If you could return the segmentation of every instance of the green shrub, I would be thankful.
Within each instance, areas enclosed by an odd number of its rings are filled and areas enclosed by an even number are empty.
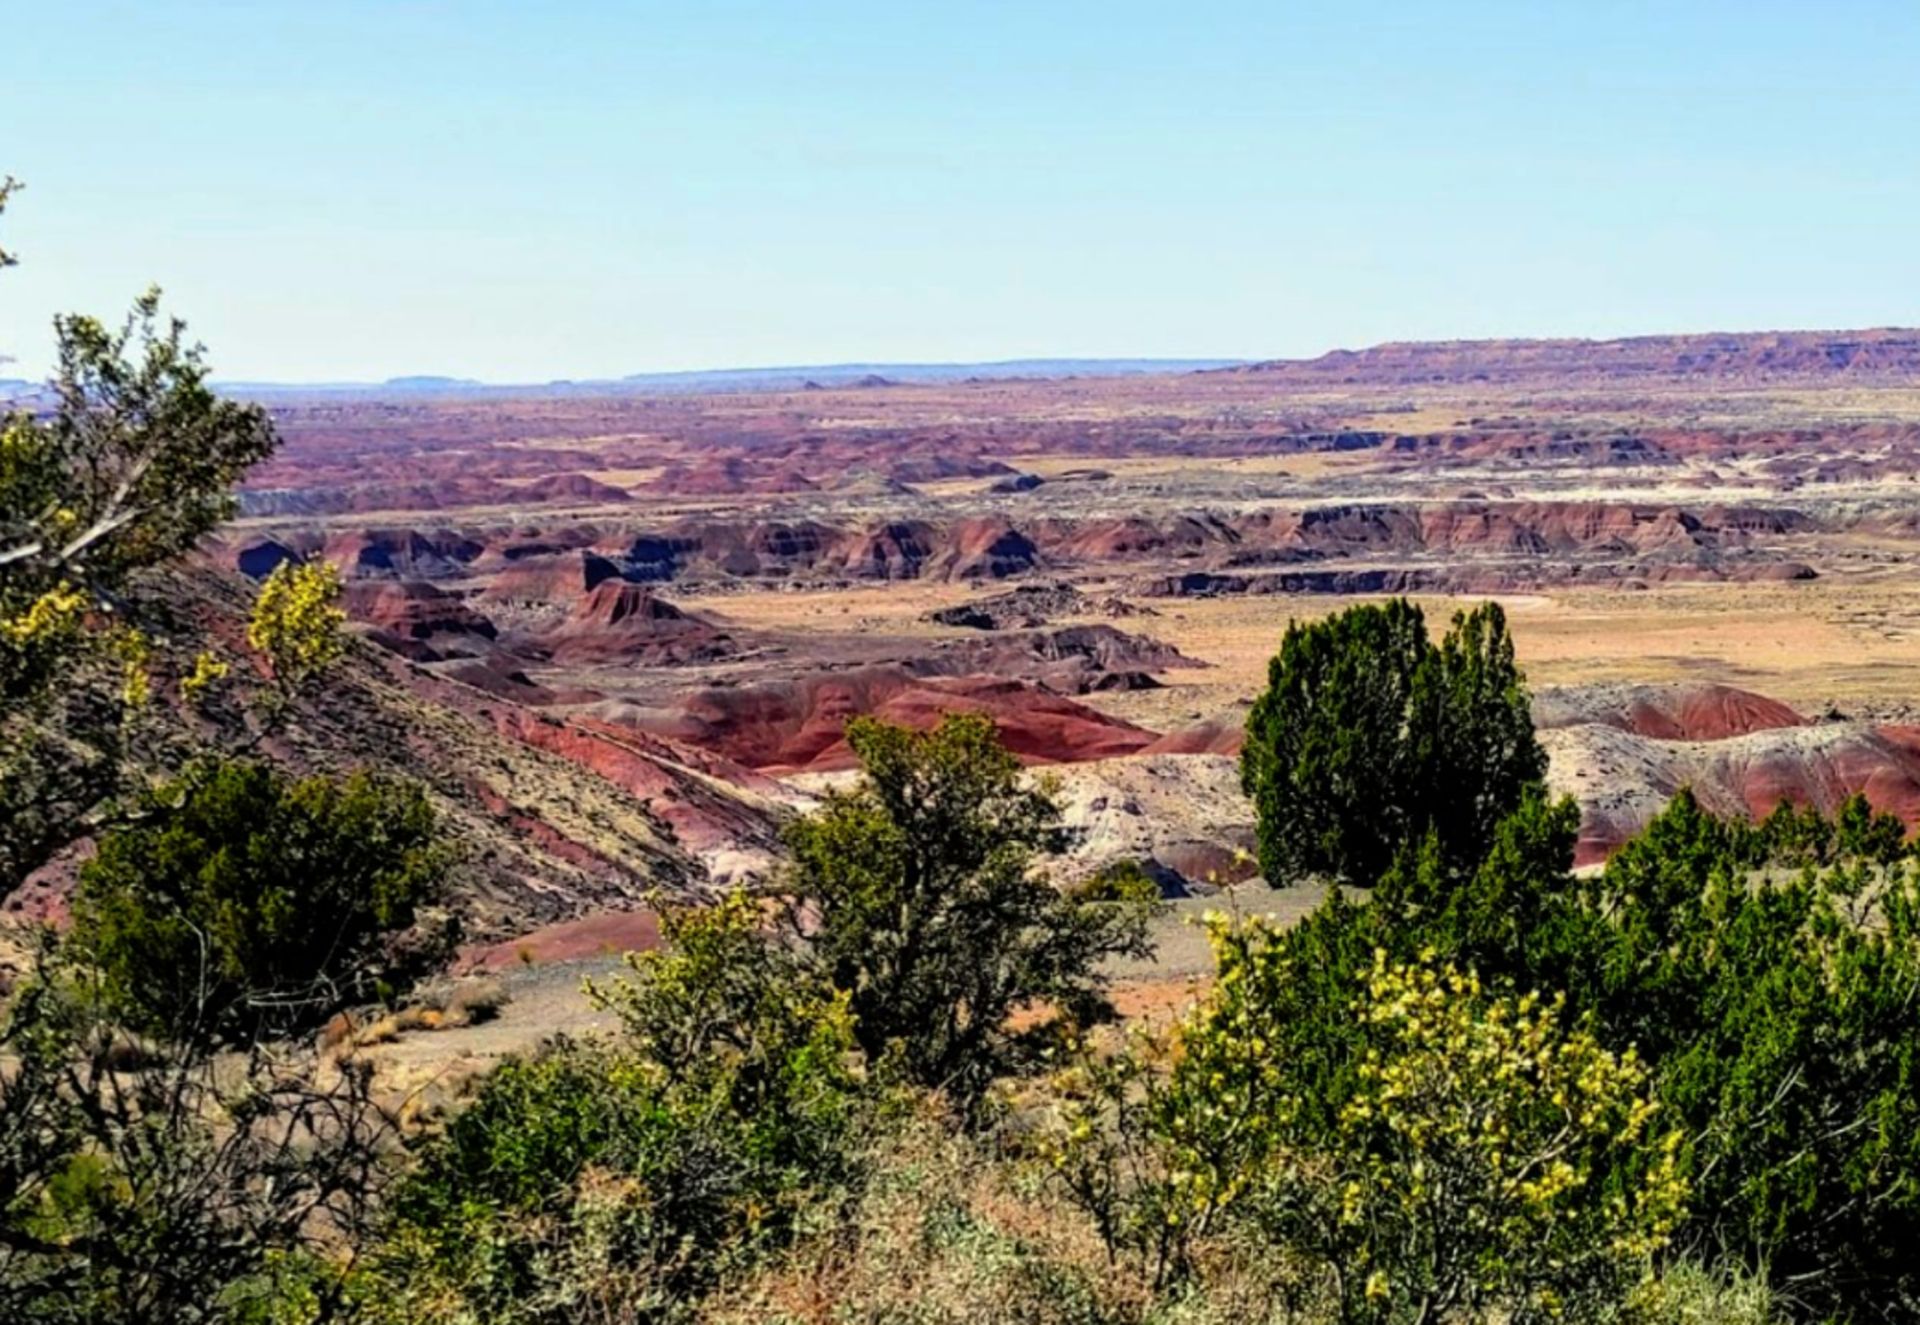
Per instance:
[[[430,969],[451,950],[452,931],[443,923],[413,929],[439,894],[445,863],[432,810],[418,787],[365,775],[290,779],[264,764],[222,761],[154,795],[148,817],[108,833],[81,874],[70,953],[99,983],[110,1006],[143,1032],[200,1040],[239,1040],[259,1030],[277,1032],[313,1026],[343,1007],[390,996]]]
[[[596,992],[621,1018],[627,1034],[612,1044],[557,1042],[530,1060],[508,1062],[488,1077],[475,1100],[424,1147],[399,1193],[362,1290],[368,1315],[396,1322],[571,1322],[583,1319],[652,1320],[672,1316],[765,1249],[783,1241],[811,1208],[828,1209],[851,1178],[861,1085],[848,1066],[853,1043],[844,1002],[766,937],[756,908],[737,895],[711,909],[664,909],[662,951],[633,958],[634,977]]]
[[[1648,829],[1618,852],[1585,898],[1592,924],[1565,953],[1566,983],[1612,1043],[1636,1043],[1656,1071],[1662,1097],[1689,1134],[1699,1199],[1688,1237],[1758,1267],[1814,1317],[1866,1320],[1920,1310],[1920,1120],[1920,876],[1900,845],[1899,825],[1855,800],[1826,826],[1777,814],[1758,829],[1715,819],[1684,792]]]

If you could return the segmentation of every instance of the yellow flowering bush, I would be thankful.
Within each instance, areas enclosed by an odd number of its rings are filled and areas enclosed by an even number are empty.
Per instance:
[[[9,695],[28,690],[44,681],[52,669],[73,647],[80,636],[91,601],[84,592],[64,581],[36,594],[22,597],[17,603],[7,601],[11,596],[0,592],[0,692]]]
[[[203,650],[196,655],[192,670],[179,681],[182,698],[190,704],[199,704],[210,691],[230,674],[231,668],[228,663]]]
[[[336,569],[326,563],[281,563],[261,586],[247,631],[248,644],[267,659],[277,684],[293,690],[326,670],[341,658],[345,647],[341,629],[346,615],[338,605],[342,587]]]
[[[1563,1023],[1564,997],[1489,995],[1472,972],[1431,961],[1398,966],[1379,953],[1353,1010],[1368,1039],[1353,1091],[1325,1147],[1281,1168],[1282,1207],[1299,1214],[1325,1254],[1365,1280],[1358,1291],[1376,1320],[1479,1318],[1495,1308],[1508,1320],[1557,1319],[1580,1306],[1599,1310],[1623,1303],[1684,1214],[1688,1188],[1680,1166],[1681,1131],[1660,1129],[1646,1070],[1631,1050],[1617,1054]]]
[[[1112,1246],[1148,1254],[1170,1275],[1191,1268],[1208,1236],[1254,1229],[1266,1242],[1320,1265],[1325,1295],[1344,1321],[1596,1319],[1625,1308],[1686,1210],[1681,1132],[1662,1128],[1645,1067],[1631,1051],[1616,1054],[1565,1020],[1563,999],[1488,990],[1475,974],[1425,954],[1401,964],[1377,950],[1351,991],[1345,1025],[1324,1029],[1316,1052],[1306,1052],[1279,992],[1304,974],[1290,936],[1265,921],[1212,924],[1219,977],[1207,1000],[1160,1050],[1077,1064],[1064,1078],[1072,1102],[1055,1144],[1055,1166]]]

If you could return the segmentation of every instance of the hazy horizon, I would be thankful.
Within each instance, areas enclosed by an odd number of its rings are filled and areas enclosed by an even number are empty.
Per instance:
[[[1610,5],[1587,12],[1517,3],[1326,5],[1037,5],[1019,9],[868,4],[656,6],[343,3],[320,10],[197,2],[34,6],[8,22],[20,57],[0,91],[0,170],[28,183],[0,225],[24,261],[0,285],[0,377],[45,374],[55,311],[115,314],[149,281],[163,285],[226,381],[320,384],[429,374],[515,384],[770,365],[983,363],[1019,359],[1271,359],[1394,341],[1582,337],[1912,325],[1920,259],[1906,238],[1920,195],[1911,128],[1920,120],[1920,11],[1893,3]]]

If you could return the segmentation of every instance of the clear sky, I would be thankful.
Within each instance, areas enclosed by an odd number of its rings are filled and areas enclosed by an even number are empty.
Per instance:
[[[0,170],[28,181],[0,229],[25,264],[0,279],[0,376],[43,373],[53,311],[112,312],[157,280],[230,379],[339,380],[434,372],[519,382],[661,369],[866,360],[966,360],[1026,356],[1280,356],[1406,338],[1914,324],[1920,314],[1920,5],[1911,0],[1526,0],[1447,3],[955,0],[946,3],[261,0],[245,2],[0,0]]]

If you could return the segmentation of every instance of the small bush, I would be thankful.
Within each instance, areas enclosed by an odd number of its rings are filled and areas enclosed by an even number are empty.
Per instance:
[[[445,862],[432,810],[419,788],[370,776],[289,778],[262,764],[224,761],[157,793],[145,818],[108,834],[81,873],[71,953],[99,985],[110,1006],[139,1030],[195,1040],[239,1040],[260,1030],[280,1032],[317,1026],[345,1006],[392,997],[449,953],[454,935],[447,923],[429,924],[426,908],[439,897]]]
[[[474,1102],[426,1146],[400,1192],[365,1287],[366,1310],[376,1319],[398,1322],[555,1322],[656,1319],[680,1310],[768,1247],[779,1245],[816,1204],[830,1209],[852,1176],[853,1139],[861,1109],[846,1005],[765,937],[755,907],[738,895],[710,909],[663,908],[663,950],[633,957],[634,976],[595,992],[621,1016],[626,1034],[611,1044],[557,1042],[530,1060],[508,1062],[487,1078]]]

